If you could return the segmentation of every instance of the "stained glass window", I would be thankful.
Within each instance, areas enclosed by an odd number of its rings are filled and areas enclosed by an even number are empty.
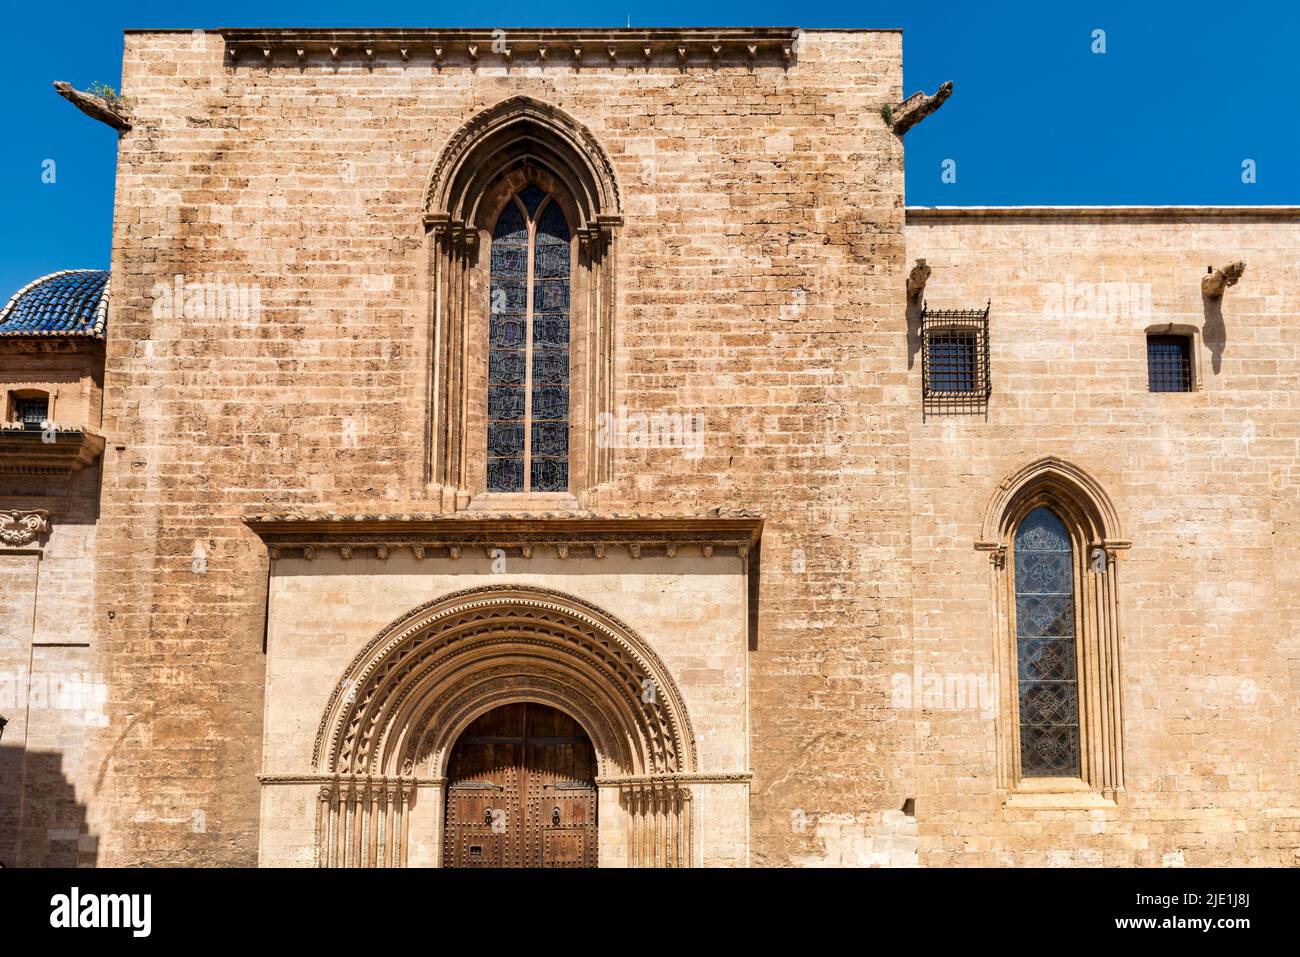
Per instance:
[[[1080,774],[1080,752],[1075,640],[1074,588],[1071,544],[1066,529],[1056,514],[1041,506],[1025,517],[1016,533],[1014,543],[1015,602],[1021,765],[1022,776],[1074,776]]]
[[[552,198],[535,186],[528,186],[507,204],[492,231],[488,376],[487,490],[552,492],[568,490],[570,295],[570,229],[562,211]]]

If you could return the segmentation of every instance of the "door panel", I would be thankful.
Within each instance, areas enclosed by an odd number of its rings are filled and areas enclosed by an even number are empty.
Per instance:
[[[543,705],[519,703],[497,708],[475,720],[456,743],[449,761],[444,863],[450,867],[594,867],[596,863],[596,801],[594,748],[579,724],[563,712]]]

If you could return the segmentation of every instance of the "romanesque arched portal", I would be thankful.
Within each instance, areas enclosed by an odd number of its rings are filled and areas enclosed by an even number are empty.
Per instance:
[[[476,718],[503,704],[534,701],[572,716],[594,745],[604,828],[617,829],[632,864],[672,866],[690,864],[690,791],[683,783],[697,765],[694,738],[678,688],[657,654],[625,624],[583,600],[545,588],[509,586],[476,588],[447,595],[411,611],[381,631],[354,658],[336,688],[322,718],[313,755],[313,770],[332,781],[321,789],[317,831],[320,866],[403,866],[414,829],[440,829],[448,760],[457,738]],[[434,835],[440,861],[441,833]]]

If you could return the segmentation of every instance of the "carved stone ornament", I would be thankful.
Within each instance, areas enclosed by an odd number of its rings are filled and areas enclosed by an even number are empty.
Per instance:
[[[1225,289],[1236,284],[1245,272],[1245,263],[1238,259],[1216,269],[1211,267],[1207,268],[1207,273],[1202,279],[1202,294],[1208,298],[1217,299],[1223,296]]]
[[[30,544],[49,530],[48,512],[44,510],[0,510],[0,544],[13,547],[22,547]]]

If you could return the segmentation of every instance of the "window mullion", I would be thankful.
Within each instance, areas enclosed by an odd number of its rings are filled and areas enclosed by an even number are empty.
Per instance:
[[[536,243],[536,219],[531,217],[527,220],[526,317],[524,346],[525,352],[524,407],[524,427],[523,492],[531,492],[531,455],[533,380],[533,343],[534,297],[534,274]]]

